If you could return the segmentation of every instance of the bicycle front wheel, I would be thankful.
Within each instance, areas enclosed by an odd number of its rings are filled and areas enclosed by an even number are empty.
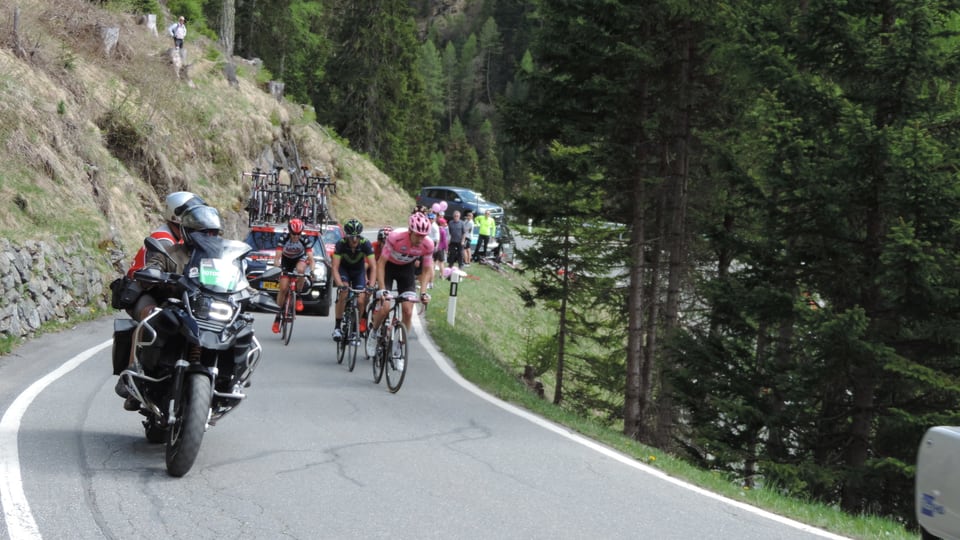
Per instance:
[[[407,355],[407,336],[405,327],[402,323],[395,325],[392,332],[388,352],[387,360],[384,367],[386,372],[386,379],[388,388],[391,393],[396,393],[400,388],[404,380],[408,362]]]
[[[340,340],[336,341],[337,351],[337,363],[342,364],[348,345],[348,342],[346,328],[348,328],[348,321],[346,316],[342,321],[339,327],[341,334]]]
[[[295,316],[295,293],[291,290],[287,295],[284,305],[284,313],[282,320],[281,337],[285,346],[289,344],[292,334]]]
[[[353,308],[350,315],[346,333],[344,336],[348,350],[349,359],[348,364],[348,371],[351,372],[355,369],[358,348],[359,348],[361,336],[359,330],[359,314],[357,310]]]

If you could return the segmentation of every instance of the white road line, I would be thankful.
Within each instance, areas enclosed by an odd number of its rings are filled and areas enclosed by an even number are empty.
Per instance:
[[[25,495],[21,475],[18,446],[18,432],[23,415],[36,397],[48,386],[112,343],[112,338],[75,356],[56,369],[34,383],[18,396],[6,411],[0,421],[0,503],[2,507],[7,530],[10,540],[40,540],[41,536]]]
[[[414,317],[413,324],[420,342],[431,356],[437,366],[452,380],[467,390],[492,404],[557,434],[598,452],[619,462],[681,487],[788,526],[826,538],[837,540],[845,540],[847,538],[755,507],[745,503],[728,498],[670,476],[657,469],[637,461],[631,457],[611,449],[533,414],[525,410],[505,402],[488,394],[472,383],[463,378],[447,361],[440,353],[424,330],[420,317]]]

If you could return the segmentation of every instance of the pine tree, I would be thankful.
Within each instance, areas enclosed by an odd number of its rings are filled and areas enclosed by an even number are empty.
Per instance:
[[[479,162],[476,150],[468,141],[462,124],[457,117],[452,125],[444,154],[444,164],[442,170],[442,177],[447,184],[470,188],[478,188],[481,184],[479,173]]]
[[[416,28],[407,3],[397,0],[384,1],[344,2],[338,5],[334,42],[338,51],[326,65],[325,83],[315,88],[313,100],[320,122],[332,125],[356,149],[368,154],[404,186],[412,190],[425,178],[429,178],[435,127],[417,57]]]

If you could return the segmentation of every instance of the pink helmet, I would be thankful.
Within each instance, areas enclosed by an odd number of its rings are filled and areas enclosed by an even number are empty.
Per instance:
[[[422,213],[418,212],[412,214],[409,219],[409,230],[415,234],[424,235],[424,236],[429,234],[431,227],[431,221]]]

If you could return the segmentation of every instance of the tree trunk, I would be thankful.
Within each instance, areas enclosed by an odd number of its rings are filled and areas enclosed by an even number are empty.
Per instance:
[[[639,170],[636,174],[634,189],[634,208],[631,239],[632,262],[629,273],[629,286],[627,304],[628,322],[625,398],[624,403],[624,434],[636,440],[640,432],[642,419],[641,390],[641,367],[643,355],[643,287],[645,268],[644,254],[645,234],[645,182]]]
[[[235,0],[222,0],[222,14],[220,33],[220,44],[228,63],[232,61],[234,44],[235,27],[236,5]]]
[[[691,132],[690,110],[692,106],[689,89],[692,83],[692,61],[696,53],[696,44],[688,34],[684,48],[684,57],[680,71],[681,111],[678,120],[677,130],[676,169],[671,181],[666,205],[668,212],[667,248],[669,255],[667,285],[667,293],[663,310],[664,322],[663,334],[668,338],[679,328],[679,310],[681,282],[686,271],[686,220],[688,195]],[[663,357],[658,373],[659,390],[656,401],[656,434],[652,443],[658,448],[669,450],[672,445],[674,426],[677,420],[677,414],[673,402],[673,390],[669,375],[673,362],[668,352]]]
[[[645,314],[643,348],[643,356],[641,368],[641,383],[639,401],[639,416],[641,420],[637,439],[646,444],[653,444],[650,428],[650,415],[648,411],[652,400],[653,389],[652,379],[656,364],[658,327],[660,303],[661,259],[665,226],[664,221],[666,212],[666,191],[662,186],[659,190],[653,228],[656,234],[650,241],[650,259],[648,263],[649,272],[643,288]],[[661,170],[661,176],[668,176],[666,170]],[[667,160],[662,160],[661,165],[667,164]],[[668,152],[664,147],[664,153]]]

